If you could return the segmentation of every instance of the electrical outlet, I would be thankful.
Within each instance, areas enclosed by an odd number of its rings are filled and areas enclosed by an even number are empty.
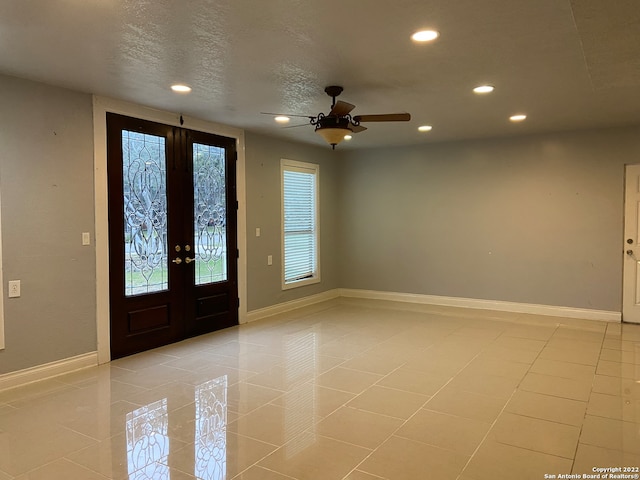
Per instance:
[[[14,280],[8,282],[9,288],[9,298],[15,298],[20,297],[21,293],[20,292],[20,280]]]

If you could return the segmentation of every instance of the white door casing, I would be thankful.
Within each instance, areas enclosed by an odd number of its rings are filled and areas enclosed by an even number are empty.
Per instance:
[[[623,268],[623,313],[622,318],[624,322],[640,323],[640,165],[626,165],[625,177],[624,241],[623,246],[624,257]]]

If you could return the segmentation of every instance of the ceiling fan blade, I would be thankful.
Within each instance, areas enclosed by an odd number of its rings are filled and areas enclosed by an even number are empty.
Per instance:
[[[294,114],[280,113],[260,112],[260,114],[266,115],[279,116],[296,117],[307,118],[311,119],[316,118],[315,116],[303,115]]]
[[[352,123],[349,125],[349,129],[352,130],[353,133],[358,133],[363,131],[367,129],[368,128],[360,125],[357,125],[357,126]]]
[[[336,116],[341,117],[346,115],[354,109],[355,105],[342,101],[337,101],[328,116]]]
[[[292,128],[305,127],[310,125],[310,123],[304,123],[306,124],[289,125],[281,127],[281,128],[286,129]]]
[[[353,117],[354,122],[383,122],[406,121],[410,121],[411,117],[410,113],[398,113],[394,114],[387,114],[365,115],[358,115]]]

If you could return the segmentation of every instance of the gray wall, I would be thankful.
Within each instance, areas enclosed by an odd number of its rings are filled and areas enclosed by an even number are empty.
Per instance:
[[[340,227],[341,287],[621,311],[624,163],[640,163],[640,128],[614,129],[424,146],[349,152],[340,169],[341,216]]]
[[[312,146],[284,141],[246,131],[246,189],[247,193],[248,307],[249,311],[319,293],[339,287],[337,250],[338,246],[337,224],[339,216],[337,168],[339,164],[337,153],[327,148]],[[320,164],[320,207],[321,283],[283,291],[281,287],[281,218],[280,161],[284,159]],[[273,255],[273,266],[267,266],[267,255]],[[261,237],[256,237],[255,232],[257,226],[261,229]]]
[[[0,75],[0,178],[5,318],[5,350],[0,351],[0,374],[94,351],[96,347],[95,246],[81,246],[81,232],[94,232],[93,184],[93,146],[92,105],[90,96]],[[22,297],[7,299],[7,280],[21,279]]]

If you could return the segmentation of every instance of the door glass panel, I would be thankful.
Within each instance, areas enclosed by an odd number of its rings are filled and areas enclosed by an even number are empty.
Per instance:
[[[170,452],[170,441],[168,435],[168,420],[167,399],[164,398],[128,413],[126,419],[127,463],[129,480],[169,479],[168,457]]]
[[[227,453],[226,447],[227,443],[227,374],[196,387],[195,398],[196,415],[195,420],[195,463],[194,474],[198,479],[209,480],[223,480],[227,479],[226,469]]]
[[[195,270],[195,281],[196,285],[226,281],[227,275],[226,213],[227,207],[226,203],[225,152],[224,148],[194,143],[193,148],[194,216]]]
[[[124,230],[124,249],[125,295],[130,296],[167,290],[168,284],[167,208],[165,138],[147,134],[123,130],[122,135],[123,166]]]

